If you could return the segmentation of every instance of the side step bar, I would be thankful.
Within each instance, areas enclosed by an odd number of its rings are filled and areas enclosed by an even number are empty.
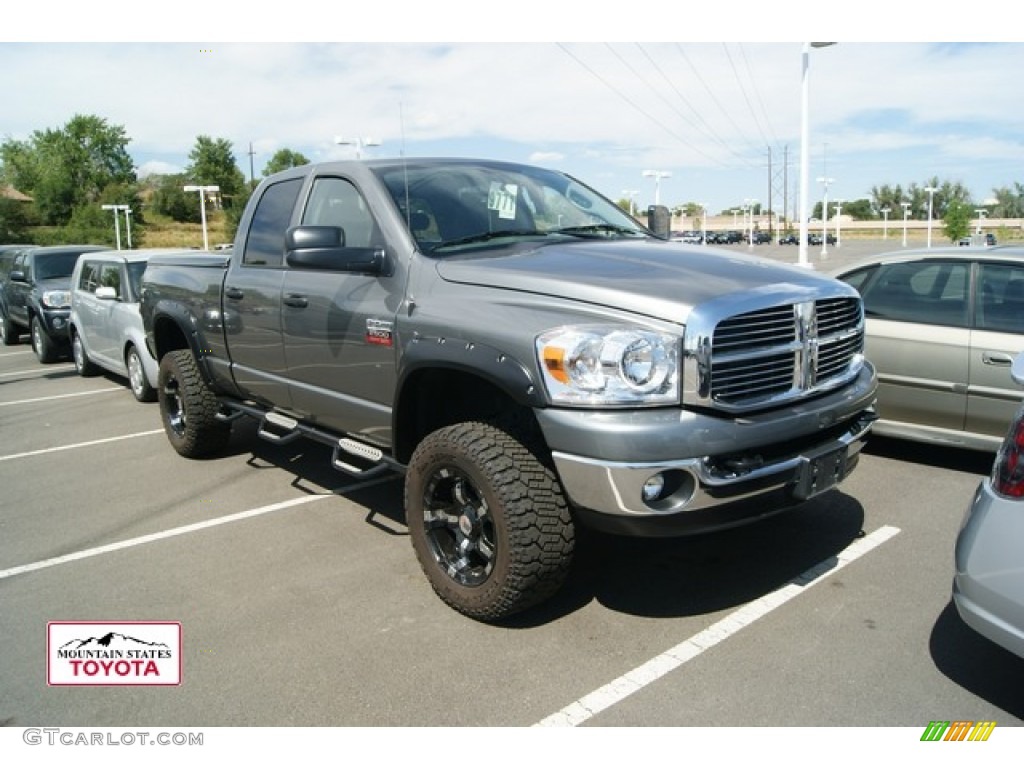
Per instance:
[[[218,420],[232,421],[244,415],[259,421],[258,436],[274,444],[283,445],[304,437],[331,447],[333,451],[331,461],[332,466],[337,470],[361,479],[371,478],[388,472],[404,473],[406,467],[384,453],[381,449],[350,437],[342,437],[304,423],[283,413],[268,410],[252,404],[226,399],[220,399],[227,412],[218,415]],[[354,457],[370,465],[361,466],[344,459],[342,455]]]

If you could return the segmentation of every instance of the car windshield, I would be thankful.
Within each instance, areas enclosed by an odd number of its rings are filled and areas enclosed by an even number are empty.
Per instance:
[[[649,232],[608,199],[570,177],[558,172],[515,164],[456,161],[451,163],[421,162],[410,160],[409,164],[376,168],[376,172],[407,221],[413,237],[422,252],[441,255],[518,240],[637,238],[651,236]]]
[[[79,256],[78,252],[65,252],[63,253],[39,254],[35,256],[33,267],[35,280],[41,280],[71,276]]]

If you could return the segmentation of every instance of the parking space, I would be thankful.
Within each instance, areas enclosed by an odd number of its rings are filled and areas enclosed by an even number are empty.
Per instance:
[[[39,365],[26,349],[7,348],[0,357],[0,642],[6,650],[0,719],[10,725],[174,725],[514,726],[574,724],[603,726],[822,725],[924,726],[933,719],[993,720],[1020,726],[1024,717],[1024,663],[965,629],[949,606],[953,542],[967,502],[992,457],[875,440],[847,484],[797,510],[756,525],[693,539],[650,541],[586,535],[566,589],[538,610],[499,625],[477,624],[450,610],[434,596],[416,563],[403,525],[401,480],[393,477],[362,483],[331,470],[326,449],[308,442],[277,447],[256,439],[252,425],[240,424],[225,454],[206,461],[187,461],[173,453],[160,429],[156,404],[138,404],[117,377],[78,378],[67,364]],[[47,687],[46,622],[59,621],[181,621],[183,633],[183,683],[173,688]]]

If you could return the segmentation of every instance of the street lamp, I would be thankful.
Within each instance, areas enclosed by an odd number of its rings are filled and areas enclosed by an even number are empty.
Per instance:
[[[931,249],[932,239],[933,200],[934,194],[938,189],[932,186],[924,187],[924,191],[929,194],[927,233],[927,248]]]
[[[911,207],[911,203],[907,202],[902,202],[901,205],[904,209],[903,224],[903,233],[902,246],[907,247],[907,222],[909,211]]]
[[[836,236],[837,240],[836,245],[837,248],[841,247],[841,215],[842,201],[837,201],[834,203],[836,222]]]
[[[184,185],[183,190],[187,192],[198,192],[200,197],[201,209],[201,215],[203,238],[203,244],[204,250],[209,250],[205,202],[207,193],[220,191],[218,185]]]
[[[362,156],[362,150],[366,147],[371,147],[380,146],[381,142],[379,139],[369,138],[356,138],[348,139],[340,136],[335,138],[336,145],[347,145],[355,147],[355,159],[359,160]]]
[[[652,170],[644,170],[641,176],[655,179],[655,199],[654,204],[656,205],[660,204],[660,180],[663,178],[670,178],[672,174],[668,171]]]
[[[707,209],[706,204],[702,203],[701,205],[702,211],[702,233],[701,244],[706,246],[707,220]]]
[[[987,215],[987,209],[975,209],[975,213],[977,214],[978,218],[978,222],[976,230],[977,235],[982,235],[982,223]]]
[[[754,209],[757,203],[757,199],[747,199],[744,201],[745,211],[749,209],[749,220],[744,222],[747,224],[748,234],[748,248],[753,249],[753,239]]]
[[[109,210],[113,211],[115,227],[116,249],[121,250],[120,230],[118,212],[122,207],[122,206],[111,204],[105,204],[100,207],[104,210]]]
[[[635,216],[635,208],[634,201],[639,192],[636,190],[623,190],[622,193],[628,199],[629,207],[629,213],[631,216]]]
[[[124,212],[126,224],[127,244],[128,249],[131,250],[132,246],[130,218],[132,213],[130,205],[121,205],[117,207]]]
[[[800,188],[800,232],[798,250],[798,263],[802,266],[810,266],[807,253],[808,237],[809,154],[809,132],[808,107],[809,81],[808,77],[809,53],[811,48],[821,48],[836,44],[827,42],[804,43],[802,53],[801,118]]]
[[[834,179],[826,177],[818,177],[817,181],[823,184],[822,222],[822,245],[821,256],[827,256],[827,233],[828,211],[828,188],[830,184],[834,182]]]
[[[887,227],[888,215],[891,211],[890,207],[885,207],[879,210],[883,215],[884,220],[883,229],[883,239],[887,239]]]

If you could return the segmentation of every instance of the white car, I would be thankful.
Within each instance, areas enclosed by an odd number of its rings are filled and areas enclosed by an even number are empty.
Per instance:
[[[74,362],[77,372],[83,376],[95,375],[101,368],[128,379],[132,393],[139,402],[155,401],[158,365],[148,351],[138,303],[140,282],[150,255],[180,252],[166,249],[149,249],[132,251],[101,251],[84,254],[77,262],[71,281],[71,307],[69,329]]]

